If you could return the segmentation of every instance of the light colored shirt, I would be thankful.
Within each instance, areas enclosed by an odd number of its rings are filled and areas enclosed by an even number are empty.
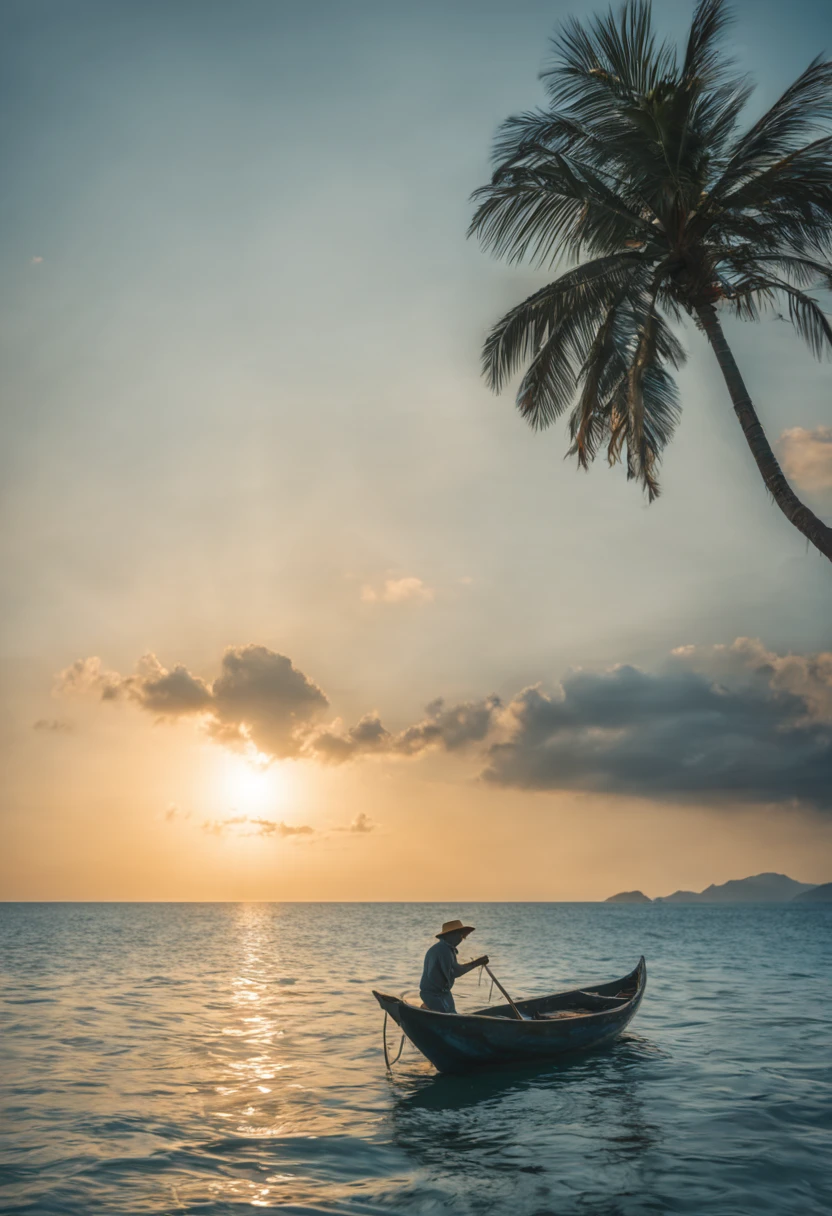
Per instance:
[[[449,993],[457,977],[464,972],[462,966],[458,961],[457,950],[441,937],[434,945],[429,948],[425,956],[423,972],[420,983],[420,991],[423,1000],[431,996],[443,996]]]

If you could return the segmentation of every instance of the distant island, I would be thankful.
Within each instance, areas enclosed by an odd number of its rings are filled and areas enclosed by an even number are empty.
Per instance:
[[[712,884],[701,892],[678,890],[670,895],[652,900],[639,890],[624,892],[609,897],[604,902],[632,904],[657,903],[726,903],[787,902],[794,899],[807,902],[821,902],[832,901],[832,883],[818,885],[799,882],[783,874],[768,872],[718,885]]]
[[[654,902],[698,903],[785,902],[813,888],[815,884],[801,883],[785,875],[776,873],[764,873],[739,880],[732,880],[720,885],[712,884],[700,893],[688,891],[678,891],[666,897],[660,898]]]
[[[795,896],[795,901],[803,903],[826,902],[832,902],[832,881],[809,889]]]

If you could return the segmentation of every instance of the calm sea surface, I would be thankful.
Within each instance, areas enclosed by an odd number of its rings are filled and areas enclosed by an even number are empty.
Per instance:
[[[253,1206],[298,1213],[497,1214],[504,1216],[817,1213],[832,1212],[832,907],[644,907],[574,904],[487,905],[299,904],[201,905],[0,905],[0,1212],[79,1214],[197,1213],[214,1216]],[[571,1063],[441,1078],[409,1045],[391,1077],[384,1072],[380,1012],[369,992],[373,986],[399,993],[417,984],[423,952],[441,921],[458,914],[479,927],[469,946],[489,952],[495,972],[516,996],[538,994],[625,974],[644,952],[649,970],[647,995],[628,1033],[613,1047]],[[475,1008],[488,998],[475,973],[457,982],[458,1008]]]

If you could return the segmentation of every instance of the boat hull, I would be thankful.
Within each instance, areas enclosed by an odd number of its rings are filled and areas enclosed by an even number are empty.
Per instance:
[[[621,979],[568,992],[515,1003],[524,1020],[513,1018],[509,1006],[497,1006],[470,1014],[438,1013],[418,1007],[398,998],[374,992],[379,1004],[397,1023],[410,1040],[440,1072],[462,1072],[484,1066],[549,1058],[595,1049],[611,1042],[621,1033],[636,1013],[646,986],[646,965],[643,957],[633,972]]]

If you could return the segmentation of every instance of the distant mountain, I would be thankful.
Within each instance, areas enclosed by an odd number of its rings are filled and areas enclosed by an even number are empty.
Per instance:
[[[832,882],[813,887],[794,896],[794,901],[802,903],[828,902],[832,902]]]
[[[739,880],[732,880],[720,885],[713,884],[700,893],[688,891],[678,891],[666,897],[658,897],[655,902],[692,903],[785,902],[814,889],[815,884],[801,883],[785,875],[776,873],[764,873]]]
[[[639,904],[652,903],[651,899],[645,895],[639,890],[622,892],[607,898],[604,902],[620,903],[627,904]]]

